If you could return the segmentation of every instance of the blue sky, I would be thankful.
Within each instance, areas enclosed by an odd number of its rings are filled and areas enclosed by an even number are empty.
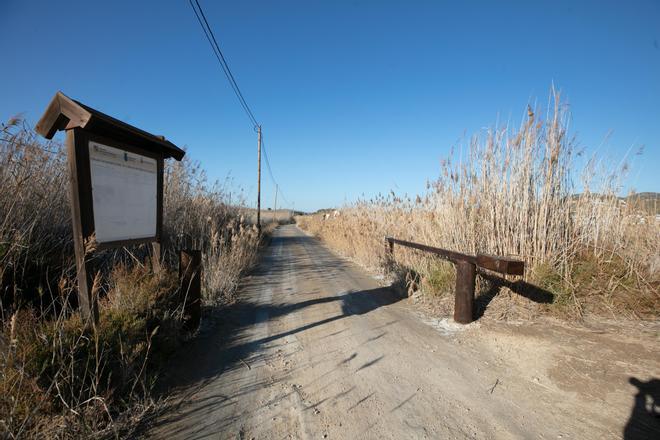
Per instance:
[[[644,156],[634,158],[628,186],[639,191],[659,191],[660,151],[660,1],[455,2],[427,1],[200,1],[239,84],[263,129],[272,168],[285,196],[298,209],[312,210],[391,190],[412,194],[423,192],[426,181],[439,175],[439,162],[460,139],[500,120],[519,122],[529,101],[545,102],[552,82],[560,89],[572,108],[572,129],[583,147],[616,159],[644,145]],[[186,0],[150,1],[57,1],[0,0],[0,120],[21,113],[34,124],[57,89],[109,114],[185,146],[193,159],[200,160],[211,177],[224,180],[229,174],[254,203],[256,196],[256,136],[224,77]],[[263,205],[273,206],[274,186],[265,174]]]

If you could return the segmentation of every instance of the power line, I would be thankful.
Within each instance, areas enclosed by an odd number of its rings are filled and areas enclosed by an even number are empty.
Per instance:
[[[267,169],[270,177],[273,184],[279,188],[279,193],[281,198],[288,204],[289,204],[289,202],[282,191],[280,186],[276,180],[273,174],[269,161],[267,150],[262,136],[262,146],[264,154]]]
[[[203,30],[206,37],[234,93],[238,99],[241,106],[253,125],[255,131],[261,132],[261,128],[243,95],[222,52],[203,10],[198,0],[188,0],[190,5],[193,10],[198,21]],[[263,138],[260,132],[260,139],[261,141],[260,148],[263,147],[263,151],[266,164],[269,175],[274,185],[278,188],[282,199],[288,204],[290,204],[279,187],[279,185],[274,177],[270,164],[269,159]]]
[[[244,97],[235,79],[223,54],[201,6],[197,0],[189,0],[189,3],[194,12],[197,19],[204,32],[206,37],[210,44],[214,53],[220,64],[224,73],[240,103],[255,129],[259,125]]]
[[[265,142],[262,135],[262,149],[263,149],[266,166],[267,169],[270,177],[273,184],[279,188],[279,193],[281,198],[288,204],[290,204],[286,197],[285,197],[280,185],[279,185],[274,176],[271,168]]]
[[[277,185],[277,183],[272,172],[272,170],[270,166],[269,160],[265,144],[265,142],[262,134],[262,147],[264,154],[266,163],[270,178],[274,185]]]

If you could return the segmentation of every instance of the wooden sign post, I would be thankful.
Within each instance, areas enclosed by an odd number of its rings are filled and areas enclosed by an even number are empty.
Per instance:
[[[50,140],[58,130],[66,130],[66,140],[70,181],[70,197],[77,271],[79,307],[85,321],[98,323],[98,304],[92,292],[95,274],[92,257],[94,250],[146,243],[153,243],[154,270],[160,270],[160,245],[162,238],[163,210],[163,176],[164,160],[171,157],[180,161],[186,153],[163,137],[153,135],[95,110],[58,92],[51,101],[36,127],[36,132]]]

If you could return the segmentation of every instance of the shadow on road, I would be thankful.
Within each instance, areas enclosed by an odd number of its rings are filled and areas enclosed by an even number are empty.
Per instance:
[[[229,367],[250,357],[263,345],[346,317],[365,314],[384,306],[400,301],[405,297],[389,287],[382,287],[373,289],[346,293],[339,295],[312,299],[290,304],[260,304],[249,302],[239,302],[212,312],[219,320],[214,339],[221,333],[224,341],[213,356],[209,356],[208,347],[203,338],[193,341],[183,357],[189,359],[194,357],[199,359],[212,358],[211,362],[206,365],[198,363],[195,369],[187,372],[177,372],[176,377],[171,375],[167,388],[183,387],[207,378],[216,376]],[[341,312],[335,315],[302,326],[254,340],[249,340],[249,335],[245,335],[246,329],[265,320],[271,320],[307,307],[332,302],[340,302]],[[195,353],[196,345],[204,353]]]
[[[480,319],[484,314],[487,308],[490,303],[500,291],[502,287],[507,287],[513,292],[530,300],[537,303],[548,304],[554,302],[554,294],[533,284],[521,280],[513,281],[509,281],[503,278],[489,275],[481,272],[480,276],[487,280],[490,284],[489,288],[475,299],[475,319]]]
[[[635,401],[628,421],[624,429],[623,436],[624,440],[635,440],[656,439],[660,438],[660,379],[654,378],[646,382],[641,381],[637,378],[631,377],[628,382],[637,388],[638,392],[635,396]]]
[[[341,313],[297,328],[246,343],[235,347],[236,349],[254,351],[261,345],[294,334],[353,315],[361,315],[372,311],[380,307],[388,305],[405,298],[388,287],[374,289],[347,293],[342,295],[313,299],[292,304],[272,305],[265,305],[246,303],[230,307],[223,312],[240,314],[251,313],[255,314],[257,324],[265,316],[270,320],[313,305],[341,301]]]
[[[292,292],[290,288],[283,288],[286,299],[293,300],[302,297],[300,301],[283,303],[265,303],[256,295],[244,295],[243,299],[205,313],[207,323],[213,321],[208,330],[179,351],[166,370],[156,392],[161,396],[167,396],[174,389],[187,390],[187,396],[192,396],[223,373],[262,364],[270,359],[264,346],[292,335],[352,316],[365,314],[406,298],[397,289],[389,287],[379,287],[373,289],[347,292],[330,296],[319,296],[320,291]],[[275,288],[293,269],[298,277],[315,277],[320,281],[316,285],[327,285],[328,281],[345,276],[347,264],[326,251],[320,252],[316,247],[313,259],[308,255],[290,255],[284,259],[272,252],[264,257],[261,264],[246,279],[242,287],[247,292],[257,292],[265,288]],[[269,385],[258,380],[252,380],[230,395],[217,393],[201,404],[197,399],[194,408],[182,408],[187,399],[185,396],[175,405],[168,408],[166,417],[158,420],[148,420],[140,431],[177,422],[189,416],[191,412],[202,412],[230,405],[238,398]],[[254,330],[260,324],[310,307],[336,302],[341,307],[333,315],[275,334],[269,334],[256,339]],[[310,242],[312,237],[275,237],[272,244],[273,248],[300,244],[304,246]],[[381,360],[382,356],[364,364],[361,368],[367,368]],[[227,420],[221,424],[229,425],[233,420]],[[223,427],[219,425],[215,429],[221,432]]]

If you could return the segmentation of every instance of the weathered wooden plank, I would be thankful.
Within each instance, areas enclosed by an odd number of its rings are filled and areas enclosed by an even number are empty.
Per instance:
[[[385,237],[390,246],[390,255],[393,255],[393,245],[395,244],[431,253],[456,263],[459,261],[466,261],[485,269],[508,275],[524,275],[524,261],[508,257],[497,256],[485,254],[478,254],[476,257],[472,255],[460,253],[444,249],[398,239],[391,237]]]
[[[77,104],[61,92],[57,92],[50,102],[45,112],[35,126],[35,130],[41,135],[48,139],[52,138],[56,131],[74,128],[84,128],[91,118],[91,113]]]
[[[89,261],[85,241],[89,239],[89,229],[93,230],[93,223],[90,227],[91,205],[84,192],[81,194],[80,188],[88,185],[84,180],[89,177],[89,160],[85,161],[85,157],[81,157],[81,145],[85,140],[79,130],[68,130],[66,140],[68,155],[68,164],[70,171],[70,188],[71,208],[78,287],[78,301],[83,321],[90,325],[95,325],[98,321],[98,306],[93,294],[94,271]]]
[[[474,300],[476,277],[476,268],[474,264],[466,261],[458,261],[456,264],[456,277],[455,296],[454,321],[463,324],[467,324],[473,321],[474,317]]]
[[[524,267],[525,265],[523,261],[507,257],[496,256],[484,254],[478,254],[476,258],[479,267],[507,275],[517,275],[521,276],[524,275]]]
[[[184,327],[191,331],[196,329],[199,325],[201,318],[201,273],[202,269],[201,254],[201,250],[181,250],[179,253],[179,274],[181,286],[181,299],[184,309]]]
[[[38,122],[35,128],[37,132],[50,140],[58,130],[84,128],[96,134],[110,137],[114,139],[126,142],[153,152],[157,152],[165,158],[172,157],[180,161],[186,153],[162,136],[154,135],[103,113],[68,97],[61,92],[57,92],[49,104],[46,110]]]
[[[474,256],[469,255],[456,252],[439,248],[437,248],[421,244],[397,239],[391,237],[387,237],[386,240],[392,243],[398,244],[403,246],[420,250],[434,254],[454,262],[463,261],[467,261],[475,265],[476,261]]]

